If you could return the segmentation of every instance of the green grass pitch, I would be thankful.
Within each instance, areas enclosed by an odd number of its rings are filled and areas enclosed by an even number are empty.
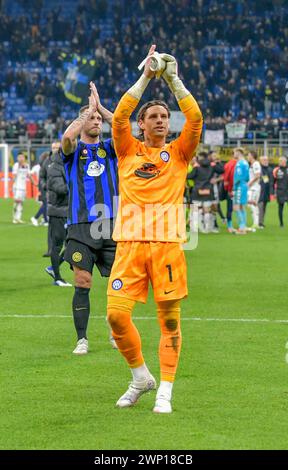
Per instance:
[[[288,319],[287,297],[288,265],[287,229],[278,228],[276,203],[271,203],[268,208],[267,229],[241,237],[230,235],[223,229],[220,235],[200,235],[198,249],[187,253],[189,298],[182,303],[183,348],[174,391],[172,415],[153,415],[152,410],[155,393],[144,395],[133,409],[115,409],[115,403],[131,379],[129,370],[118,352],[111,349],[105,320],[106,306],[106,281],[95,270],[91,299],[91,316],[89,330],[90,353],[85,357],[72,356],[75,340],[71,309],[72,288],[63,289],[52,286],[51,280],[44,271],[47,261],[42,255],[46,249],[46,228],[31,225],[15,226],[11,223],[12,201],[0,200],[0,317],[1,335],[0,358],[1,390],[0,409],[0,449],[165,449],[288,449],[287,385],[288,365],[285,360],[288,337],[288,323],[276,321]],[[135,306],[134,316],[143,318],[135,321],[142,336],[145,359],[153,374],[159,379],[158,350],[159,331],[151,291],[147,304]],[[39,206],[33,201],[26,201],[23,218],[28,221]],[[70,267],[64,266],[63,278],[72,281]]]

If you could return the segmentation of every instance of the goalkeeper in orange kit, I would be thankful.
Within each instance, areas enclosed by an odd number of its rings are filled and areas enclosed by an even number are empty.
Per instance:
[[[126,360],[131,370],[133,379],[128,389],[118,401],[116,406],[123,407],[133,406],[143,393],[156,388],[156,381],[147,368],[142,354],[140,337],[131,317],[135,301],[146,302],[149,280],[153,288],[161,334],[159,349],[161,379],[153,412],[164,413],[171,413],[172,390],[181,348],[180,311],[180,300],[187,296],[186,264],[182,244],[185,240],[185,220],[182,204],[188,165],[199,142],[202,128],[202,115],[197,103],[178,77],[176,60],[173,56],[160,53],[162,68],[159,73],[168,85],[186,118],[181,134],[176,140],[166,143],[169,127],[170,112],[165,102],[155,100],[144,104],[138,113],[137,120],[144,141],[140,141],[132,136],[129,118],[138,104],[145,89],[155,74],[151,69],[151,57],[156,52],[154,44],[149,51],[142,76],[122,97],[114,113],[112,125],[113,139],[118,161],[120,202],[113,237],[117,242],[117,251],[108,286],[108,299],[107,316],[120,352]],[[183,211],[176,209],[181,206]]]

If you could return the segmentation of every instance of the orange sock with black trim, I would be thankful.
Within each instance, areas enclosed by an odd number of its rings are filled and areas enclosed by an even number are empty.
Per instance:
[[[108,296],[107,315],[107,319],[112,329],[112,334],[117,344],[119,350],[126,360],[130,368],[136,368],[142,366],[144,363],[141,347],[141,339],[138,331],[131,318],[133,308],[135,304],[135,301],[122,297],[112,296]]]
[[[159,354],[161,377],[161,381],[174,382],[176,372],[179,360],[181,348],[182,340],[180,325],[180,300],[175,300],[171,301],[157,302],[157,309],[158,319],[161,330],[161,336],[159,346]]]

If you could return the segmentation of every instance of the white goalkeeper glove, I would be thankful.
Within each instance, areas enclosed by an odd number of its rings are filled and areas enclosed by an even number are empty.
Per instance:
[[[178,101],[189,95],[190,93],[185,87],[183,83],[178,76],[178,67],[176,59],[172,55],[166,54],[161,54],[161,59],[166,62],[166,66],[162,74],[162,76],[168,85],[170,89],[175,96]]]

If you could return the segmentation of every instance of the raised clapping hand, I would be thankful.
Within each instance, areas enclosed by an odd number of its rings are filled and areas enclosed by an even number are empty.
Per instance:
[[[89,106],[89,110],[91,114],[92,114],[97,111],[100,105],[100,101],[98,93],[94,83],[90,82],[90,87]]]
[[[89,85],[90,85],[90,90],[94,100],[95,100],[98,111],[101,107],[101,104],[99,95],[96,87],[94,83],[91,81]]]
[[[161,75],[168,84],[174,80],[177,76],[178,78],[178,67],[176,59],[171,55],[162,53],[160,58],[166,62],[166,67]]]
[[[156,45],[152,45],[149,50],[148,54],[148,58],[145,63],[144,70],[143,74],[148,78],[150,79],[154,77],[155,77],[155,71],[154,73],[151,69],[150,71],[150,65],[151,61],[149,58],[149,56],[153,55],[156,49]]]

